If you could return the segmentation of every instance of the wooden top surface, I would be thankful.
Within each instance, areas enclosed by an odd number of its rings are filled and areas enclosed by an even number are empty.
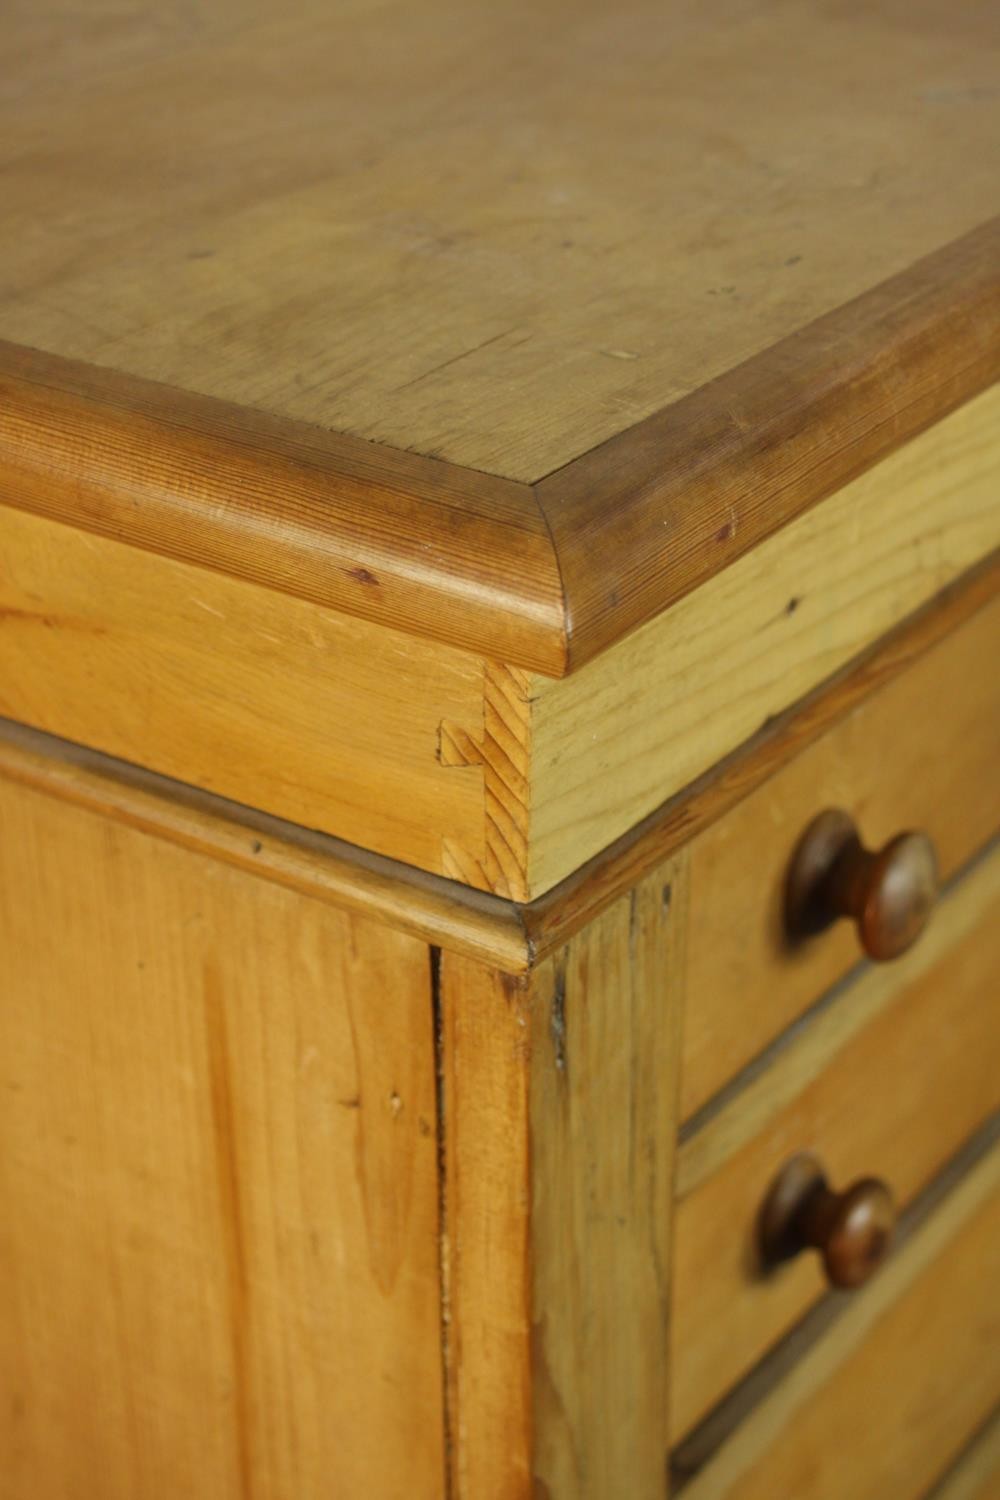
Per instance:
[[[1,500],[40,508],[23,476],[51,471],[63,419],[38,413],[38,389],[73,392],[79,419],[101,429],[100,453],[70,455],[86,492],[46,500],[63,518],[256,578],[344,608],[558,674],[587,658],[996,376],[1000,234],[987,223],[1000,205],[1000,13],[992,0],[829,0],[809,6],[744,0],[539,5],[522,0],[353,0],[162,7],[140,0],[75,8],[24,0],[7,16],[0,88],[0,163],[6,232],[0,239]],[[191,458],[177,432],[213,450],[185,489],[179,526],[198,541],[170,540],[157,509],[129,502],[151,479],[109,434],[114,413],[139,407],[155,423],[161,490]],[[285,466],[255,510],[226,470],[235,443]],[[816,441],[782,458],[786,438],[806,430]],[[761,442],[774,462],[761,487]],[[272,557],[251,556],[264,529]],[[234,524],[255,540],[234,550]]]

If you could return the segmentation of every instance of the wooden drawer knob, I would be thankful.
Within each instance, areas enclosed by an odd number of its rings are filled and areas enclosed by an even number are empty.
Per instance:
[[[860,1179],[839,1194],[831,1189],[816,1157],[803,1153],[789,1160],[775,1181],[763,1206],[760,1222],[760,1249],[764,1265],[770,1267],[793,1257],[808,1247],[820,1251],[828,1281],[836,1288],[854,1288],[864,1283],[883,1260],[891,1242],[895,1218],[892,1194],[879,1178]]]
[[[864,847],[852,818],[841,809],[822,812],[806,830],[793,857],[786,886],[786,922],[790,935],[796,938],[820,931],[841,916],[854,919],[863,949],[872,960],[885,961],[901,955],[913,944],[928,922],[938,891],[937,861],[932,841],[922,832],[902,832],[875,853]]]

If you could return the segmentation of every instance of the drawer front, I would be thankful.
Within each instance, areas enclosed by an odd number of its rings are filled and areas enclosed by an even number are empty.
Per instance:
[[[1000,854],[999,850],[984,858],[945,898],[922,942],[896,965],[870,966],[777,1048],[768,1065],[682,1144],[678,1162],[672,1345],[673,1362],[672,1432],[676,1441],[744,1374],[824,1290],[818,1256],[804,1253],[766,1277],[758,1270],[757,1220],[769,1186],[786,1161],[801,1150],[816,1153],[837,1188],[873,1174],[886,1180],[901,1203],[907,1202],[1000,1104],[999,1021],[996,999],[1000,956]]]
[[[915,1500],[926,1495],[944,1470],[954,1470],[934,1493],[935,1500],[985,1500],[996,1495],[996,1445],[985,1425],[1000,1394],[1000,1299],[995,1295],[1000,1259],[1000,1148],[995,1148],[951,1192],[872,1283],[848,1305],[772,1391],[762,1397],[683,1490],[685,1500],[846,1500]]]
[[[784,936],[785,882],[791,856],[803,832],[822,809],[840,806],[853,816],[866,843],[878,847],[902,829],[923,829],[932,837],[944,877],[956,870],[1000,827],[1000,677],[1000,600],[996,600],[862,705],[701,836],[691,846],[691,922],[689,934],[681,1115],[686,1120],[862,956],[855,925],[845,920],[792,947]]]
[[[425,944],[0,778],[0,1491],[6,1500],[53,1500],[93,1494],[104,1500],[235,1500],[236,1496],[404,1495],[440,1500],[443,1478],[433,1026],[428,955]]]
[[[996,1500],[1000,1493],[1000,1408],[995,1415],[980,1431],[929,1496],[927,1500]]]

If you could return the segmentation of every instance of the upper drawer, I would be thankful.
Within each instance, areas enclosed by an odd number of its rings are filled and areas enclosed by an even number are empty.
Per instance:
[[[673,1351],[672,1432],[679,1439],[784,1333],[826,1285],[816,1254],[803,1254],[767,1277],[760,1273],[756,1236],[760,1209],[776,1176],[791,1157],[804,1150],[818,1155],[836,1189],[873,1174],[886,1180],[900,1204],[907,1202],[1000,1104],[996,993],[1000,956],[1000,854],[997,849],[948,892],[925,939],[896,966],[872,966],[816,1012],[770,1057],[768,1069],[754,1075],[682,1144],[678,1158],[672,1341]]]
[[[863,955],[854,925],[845,920],[794,946],[784,935],[785,884],[791,857],[804,831],[820,811],[835,806],[850,812],[866,842],[877,847],[903,829],[924,829],[933,840],[944,877],[952,874],[1000,825],[1000,603],[997,599],[874,695],[696,839],[691,847],[691,894],[681,1112],[686,1120]]]

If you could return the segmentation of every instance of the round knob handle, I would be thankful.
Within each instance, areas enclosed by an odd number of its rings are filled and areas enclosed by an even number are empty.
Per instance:
[[[874,853],[864,847],[852,818],[841,809],[821,812],[805,832],[793,856],[786,885],[786,925],[791,936],[799,937],[821,930],[839,917],[851,917],[856,923],[862,947],[870,958],[881,962],[899,956],[913,944],[929,920],[938,892],[937,860],[932,842],[923,832],[902,832]]]
[[[891,1191],[877,1178],[860,1179],[838,1194],[831,1189],[819,1161],[805,1152],[789,1160],[772,1186],[761,1211],[759,1241],[763,1264],[770,1267],[791,1258],[810,1246],[820,1252],[828,1281],[835,1288],[854,1288],[864,1283],[883,1260],[891,1242],[895,1216]]]

